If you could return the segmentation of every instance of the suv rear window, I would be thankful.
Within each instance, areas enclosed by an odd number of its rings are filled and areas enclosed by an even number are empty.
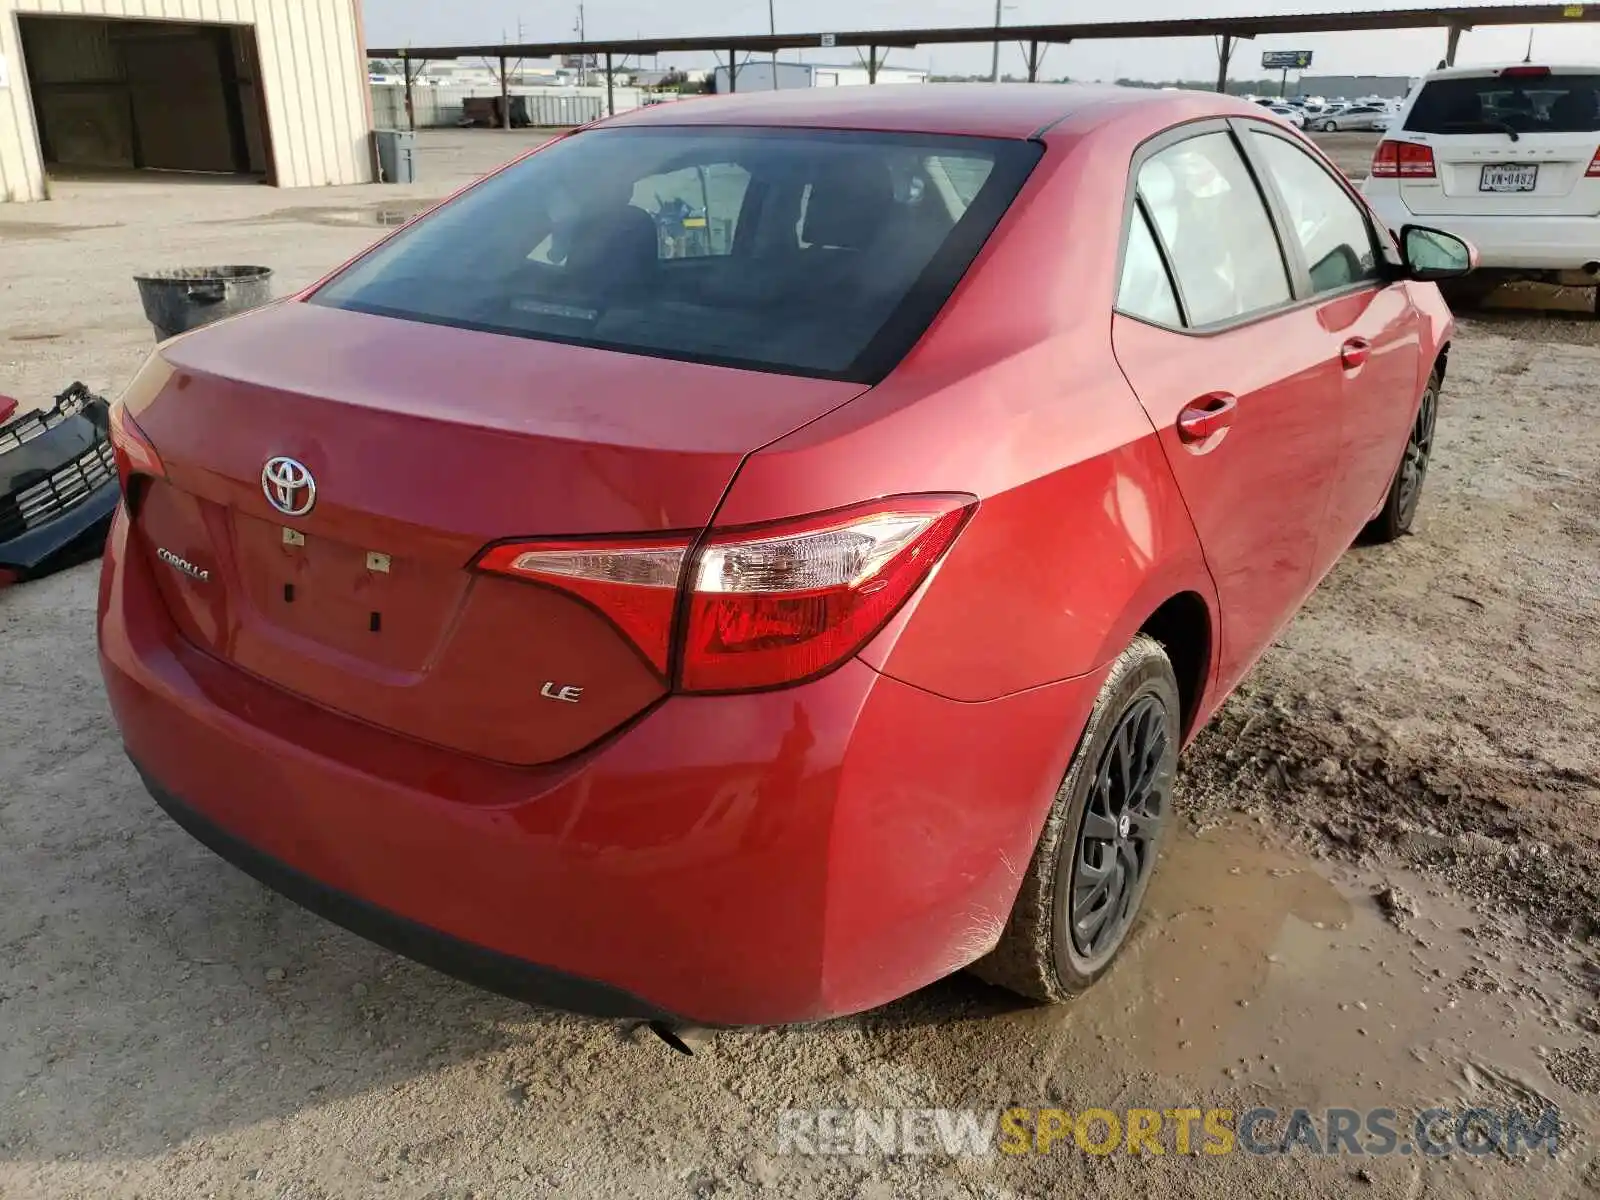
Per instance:
[[[1424,84],[1404,125],[1410,131],[1437,134],[1488,132],[1543,133],[1600,133],[1600,74],[1551,74],[1545,75],[1450,78],[1435,79]]]
[[[1035,143],[994,139],[807,130],[661,127],[589,130],[566,138],[496,175],[385,243],[320,289],[312,302],[387,316],[666,357],[869,382],[886,374],[925,330],[1009,205],[1042,151]]]

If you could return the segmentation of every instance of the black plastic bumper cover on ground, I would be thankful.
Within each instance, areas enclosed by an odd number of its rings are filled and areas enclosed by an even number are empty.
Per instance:
[[[135,762],[144,784],[161,808],[198,841],[261,883],[319,915],[397,953],[463,981],[521,1001],[580,1014],[613,1019],[634,1018],[680,1024],[680,1019],[621,989],[481,947],[396,914],[331,887],[266,854],[210,820],[158,784]]]
[[[13,577],[34,577],[99,555],[120,495],[108,434],[108,404],[77,383],[59,395],[52,409],[26,413],[0,425],[0,572]]]

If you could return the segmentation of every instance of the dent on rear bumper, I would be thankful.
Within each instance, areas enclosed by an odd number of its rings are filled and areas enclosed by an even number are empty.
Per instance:
[[[960,967],[989,948],[1001,930],[1049,803],[1100,681],[1089,677],[982,704],[957,704],[879,675],[858,661],[801,688],[739,697],[675,697],[600,747],[554,766],[511,769],[419,744],[321,710],[213,659],[181,641],[155,595],[142,554],[127,554],[126,520],[118,515],[108,547],[101,594],[101,659],[109,696],[130,755],[156,784],[232,839],[332,891],[454,941],[624,993],[645,1011],[722,1025],[815,1019],[876,1006]],[[552,1003],[593,1007],[554,993]]]

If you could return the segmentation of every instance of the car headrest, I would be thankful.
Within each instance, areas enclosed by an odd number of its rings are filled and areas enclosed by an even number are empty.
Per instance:
[[[1595,89],[1575,88],[1558,98],[1551,104],[1548,115],[1551,124],[1557,126],[1570,126],[1577,130],[1587,130],[1595,119],[1598,107]]]
[[[589,214],[582,218],[573,231],[566,261],[568,272],[577,275],[632,275],[659,262],[659,245],[656,223],[648,213],[630,204],[622,204]]]
[[[892,180],[886,166],[880,163],[857,163],[832,167],[812,182],[802,232],[803,241],[815,246],[861,250],[870,244],[893,215],[895,199]]]

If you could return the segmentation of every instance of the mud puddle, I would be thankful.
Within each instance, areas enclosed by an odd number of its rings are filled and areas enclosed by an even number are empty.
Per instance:
[[[936,1024],[938,1013],[916,1011],[925,1005],[962,1007],[962,1020],[943,1016],[950,1045],[930,1057],[924,1040],[908,1038],[885,1056],[903,1069],[895,1088],[860,1098],[862,1103],[1002,1107],[1251,1109],[1393,1109],[1403,1131],[1426,1109],[1520,1111],[1530,1118],[1558,1109],[1562,1131],[1559,1151],[1509,1164],[1462,1153],[1417,1169],[1406,1155],[1344,1163],[1363,1182],[1385,1181],[1395,1195],[1473,1195],[1484,1180],[1494,1182],[1488,1194],[1507,1194],[1489,1167],[1504,1166],[1522,1180],[1509,1194],[1578,1195],[1600,1179],[1595,1132],[1600,1130],[1593,977],[1578,952],[1514,919],[1479,916],[1468,901],[1419,875],[1374,872],[1296,857],[1256,820],[1234,819],[1173,835],[1147,901],[1147,916],[1114,969],[1078,1001],[1063,1007],[1012,1008],[988,989],[953,981],[921,993],[900,1016],[913,1025]]]
[[[302,223],[333,227],[360,228],[390,228],[402,225],[437,202],[433,200],[418,200],[362,206],[322,206],[287,208],[263,214],[214,222],[218,224],[243,224]]]

